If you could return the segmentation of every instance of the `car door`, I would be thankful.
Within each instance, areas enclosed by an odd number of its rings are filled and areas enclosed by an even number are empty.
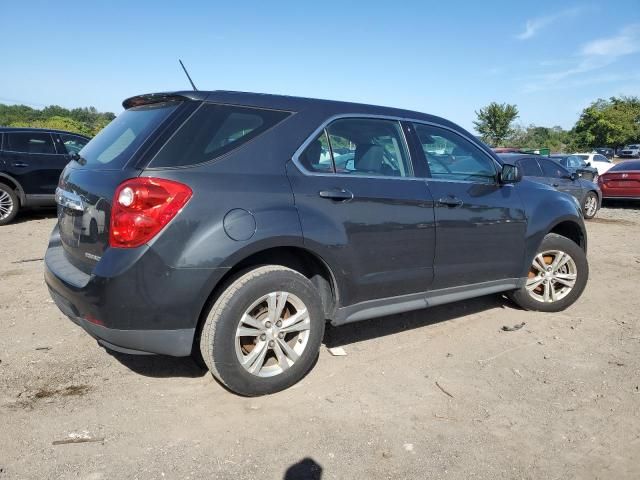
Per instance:
[[[3,154],[7,172],[21,184],[29,201],[36,203],[40,200],[53,198],[60,174],[62,170],[68,161],[64,154],[59,154],[55,147],[52,135],[48,132],[35,130],[31,131],[23,131],[5,132],[4,149]]]
[[[569,171],[557,163],[545,158],[539,158],[538,161],[542,169],[545,183],[559,190],[572,195],[580,201],[582,200],[582,187],[580,181],[576,179],[572,179]]]
[[[391,119],[355,117],[337,119],[318,132],[303,145],[287,168],[301,222],[305,243],[331,266],[340,288],[340,305],[345,306],[374,299],[389,298],[428,290],[433,279],[433,266],[435,239],[433,201],[425,192],[424,181],[414,176],[408,152],[400,122]]]
[[[500,185],[497,180],[497,162],[479,146],[455,131],[446,127],[431,124],[413,123],[410,130],[419,148],[418,155],[425,172],[426,184],[435,203],[436,240],[433,289],[439,289],[478,284],[489,284],[515,278],[521,274],[525,247],[526,216],[522,203],[513,185]]]

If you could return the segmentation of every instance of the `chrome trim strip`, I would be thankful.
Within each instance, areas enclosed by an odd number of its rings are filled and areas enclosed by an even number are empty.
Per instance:
[[[80,196],[74,193],[66,191],[58,187],[55,194],[56,203],[65,208],[71,209],[71,210],[83,212],[84,210],[84,206],[82,200]]]

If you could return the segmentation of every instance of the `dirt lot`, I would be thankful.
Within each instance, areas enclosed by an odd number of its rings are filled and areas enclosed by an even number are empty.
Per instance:
[[[333,358],[324,347],[313,371],[295,388],[266,398],[244,399],[227,392],[190,360],[110,354],[62,315],[50,301],[42,277],[42,256],[55,218],[49,213],[33,213],[0,231],[0,480],[19,478],[321,478],[440,478],[493,479],[640,478],[640,209],[619,207],[603,209],[596,220],[589,222],[591,278],[582,299],[565,313],[547,314],[523,312],[494,296],[328,330],[325,344],[343,346],[349,355]],[[84,437],[103,441],[54,445],[53,441]],[[527,322],[520,331],[503,332],[501,326]]]

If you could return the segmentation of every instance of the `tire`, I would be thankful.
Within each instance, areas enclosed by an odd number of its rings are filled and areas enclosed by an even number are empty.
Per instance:
[[[20,207],[18,198],[14,190],[9,186],[3,183],[0,183],[0,226],[8,224],[12,222],[18,213]]]
[[[286,267],[272,265],[255,268],[241,275],[231,282],[217,299],[209,311],[200,333],[200,353],[206,365],[216,379],[231,391],[244,396],[256,396],[274,393],[294,385],[308,373],[316,361],[324,332],[325,318],[320,297],[312,283],[303,275]],[[237,333],[248,333],[247,337]]]
[[[509,298],[522,308],[526,310],[549,312],[556,312],[564,310],[575,302],[579,298],[587,284],[589,269],[586,255],[580,246],[568,238],[555,234],[547,234],[544,239],[532,263],[526,283],[523,287],[508,294]],[[557,253],[562,253],[569,256],[569,260],[564,263],[566,257],[560,257],[558,271],[547,272],[547,268],[553,268],[553,261],[558,258]],[[542,268],[535,267],[541,258],[544,262],[544,274],[541,273]],[[572,283],[571,278],[572,274],[575,279],[571,287],[567,292],[567,283]],[[542,279],[542,284],[538,282]]]
[[[582,205],[582,209],[583,215],[585,219],[590,219],[594,218],[598,211],[598,197],[595,191],[590,191],[584,197]]]

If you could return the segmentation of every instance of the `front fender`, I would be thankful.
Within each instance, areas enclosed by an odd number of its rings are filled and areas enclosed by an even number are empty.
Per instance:
[[[587,235],[580,206],[575,198],[568,194],[551,189],[531,188],[521,192],[527,216],[527,227],[525,237],[525,252],[522,276],[526,276],[533,260],[545,236],[549,233],[554,231],[569,237],[571,231],[572,240],[576,241],[586,252],[587,246]]]

